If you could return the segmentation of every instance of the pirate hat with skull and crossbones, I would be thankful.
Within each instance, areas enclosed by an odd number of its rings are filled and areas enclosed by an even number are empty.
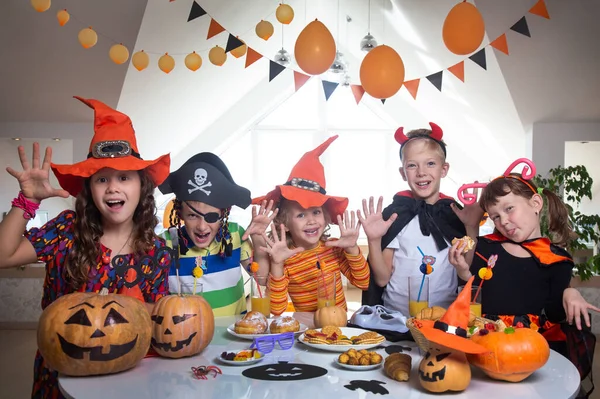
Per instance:
[[[269,201],[272,200],[277,204],[282,197],[288,200],[295,201],[301,205],[304,209],[323,206],[327,210],[333,223],[337,223],[337,216],[343,214],[348,205],[348,198],[331,196],[327,195],[325,188],[326,184],[325,177],[324,168],[319,159],[320,156],[338,136],[336,135],[331,137],[316,148],[310,151],[305,153],[292,170],[286,182],[265,195],[252,200],[252,204],[261,204],[263,200]]]
[[[163,184],[158,187],[163,194],[174,193],[177,199],[181,201],[198,201],[223,210],[234,205],[244,209],[248,207],[251,201],[250,191],[236,184],[227,167],[217,155],[209,152],[204,152],[195,155],[183,164],[180,168],[169,175]]]

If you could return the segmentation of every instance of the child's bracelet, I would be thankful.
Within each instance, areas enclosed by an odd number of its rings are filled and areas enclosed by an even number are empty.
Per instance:
[[[35,218],[36,212],[39,208],[39,204],[34,203],[26,198],[21,191],[20,191],[18,196],[12,201],[12,206],[22,209],[24,212],[23,217],[26,219],[31,219]]]

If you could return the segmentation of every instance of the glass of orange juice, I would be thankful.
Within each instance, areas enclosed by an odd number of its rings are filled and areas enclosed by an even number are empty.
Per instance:
[[[317,308],[319,309],[331,306],[335,306],[336,302],[336,273],[323,273],[319,275],[317,282]]]
[[[408,279],[409,307],[409,314],[412,318],[419,313],[422,309],[429,307],[429,277],[425,275],[416,275],[414,276],[409,276]]]
[[[267,319],[270,315],[270,296],[267,289],[268,275],[251,275],[251,310],[261,312]]]
[[[474,316],[481,317],[482,311],[481,296],[482,296],[480,291],[478,296],[477,297],[474,302],[473,299],[477,293],[477,291],[479,287],[477,286],[472,286],[471,288],[471,292],[470,311],[476,315]],[[465,286],[462,286],[458,288],[460,293],[464,287]]]

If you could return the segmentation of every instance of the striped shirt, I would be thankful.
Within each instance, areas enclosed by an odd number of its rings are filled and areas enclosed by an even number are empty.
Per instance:
[[[325,246],[324,241],[320,241],[317,247],[302,252],[287,259],[284,264],[284,272],[282,277],[276,278],[270,275],[269,280],[269,286],[271,302],[271,313],[278,316],[286,310],[288,301],[288,293],[297,312],[313,312],[317,310],[317,280],[323,278],[322,273],[336,273],[336,306],[347,310],[346,302],[341,279],[342,272],[352,284],[362,290],[368,289],[370,274],[368,264],[363,254],[353,255],[346,253],[343,248]],[[317,268],[317,260],[320,264],[321,270]]]
[[[220,243],[214,240],[207,248],[197,248],[185,230],[185,226],[181,227],[182,232],[188,243],[188,252],[184,255],[180,255],[180,267],[179,274],[182,285],[182,293],[191,293],[194,288],[194,279],[196,281],[198,291],[198,282],[203,285],[203,296],[212,307],[215,317],[244,314],[247,310],[242,271],[241,261],[250,258],[252,251],[250,242],[241,240],[245,230],[235,223],[229,223],[228,226],[231,236],[233,251],[230,257],[219,255]],[[177,294],[179,290],[175,267],[171,267],[169,274],[169,286],[171,294]],[[201,255],[204,268],[202,277],[195,279],[193,276],[192,271],[196,265],[196,259]],[[173,246],[167,229],[163,234],[168,246]],[[180,241],[180,245],[185,244]]]

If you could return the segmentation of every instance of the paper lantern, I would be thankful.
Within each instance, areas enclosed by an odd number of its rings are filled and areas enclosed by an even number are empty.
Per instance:
[[[38,12],[43,12],[47,11],[50,7],[51,5],[51,1],[49,0],[31,0],[31,4],[34,9]]]
[[[158,64],[159,68],[164,72],[168,74],[170,72],[174,69],[175,63],[174,59],[167,53],[164,54],[164,55],[159,58]]]
[[[242,41],[244,44],[230,51],[231,55],[232,55],[236,58],[239,58],[246,54],[247,50],[247,45]],[[240,38],[236,36],[236,38],[237,38],[239,39]]]
[[[336,47],[334,39],[330,32],[322,22],[315,20],[307,25],[300,33],[295,44],[294,56],[299,67],[305,72],[312,75],[317,75],[326,72],[333,62],[336,55]]]
[[[199,69],[201,67],[202,63],[202,58],[194,51],[186,56],[184,62],[187,68],[191,70],[191,71],[195,71]]]
[[[279,22],[283,24],[290,24],[292,21],[294,17],[294,12],[292,8],[292,7],[287,4],[281,4],[277,7],[276,12],[276,17]]]
[[[98,37],[95,31],[90,27],[89,28],[85,28],[80,31],[78,35],[78,39],[80,43],[85,49],[93,47],[97,42],[98,38]]]
[[[226,61],[227,55],[225,51],[222,47],[216,46],[209,51],[209,59],[211,63],[217,66],[222,66],[225,62]]]
[[[70,18],[70,14],[66,11],[68,10],[64,9],[59,11],[58,10],[57,15],[56,14],[60,26],[64,26],[69,20]]]
[[[485,28],[483,19],[477,8],[473,4],[466,2],[461,2],[452,8],[444,21],[442,33],[443,39],[446,46],[453,53],[459,55],[464,55],[472,53],[479,47],[483,40],[485,32]]]
[[[375,98],[382,99],[386,99],[394,95],[401,87],[404,81],[405,73],[405,69],[402,59],[394,49],[385,45],[380,45],[368,52],[361,64],[360,69],[360,79],[363,89],[370,95]]]
[[[271,23],[267,21],[261,20],[256,26],[255,31],[258,37],[259,37],[266,41],[273,35],[274,31],[273,25]]]
[[[119,65],[125,63],[129,58],[129,52],[127,48],[123,45],[121,44],[116,44],[112,46],[111,47],[109,51],[109,56],[113,62]]]
[[[135,53],[132,58],[132,63],[135,68],[139,71],[141,71],[148,67],[149,63],[149,56],[142,50]]]

